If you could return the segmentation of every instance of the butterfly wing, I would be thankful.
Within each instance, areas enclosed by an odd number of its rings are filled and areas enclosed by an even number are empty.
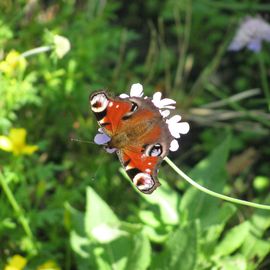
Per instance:
[[[137,188],[142,192],[148,194],[152,193],[160,184],[157,176],[159,167],[163,159],[168,155],[170,144],[172,137],[165,122],[160,115],[156,108],[152,107],[152,103],[148,104],[146,100],[135,99],[134,101],[139,105],[139,109],[133,115],[129,125],[133,127],[133,133],[137,133],[136,129],[139,127],[144,128],[144,124],[147,126],[146,131],[137,136],[137,140],[131,140],[129,144],[117,152],[120,160],[128,175]],[[141,111],[143,114],[143,120],[142,118]]]
[[[110,147],[118,149],[118,156],[127,173],[132,181],[141,192],[149,194],[153,192],[160,184],[157,177],[157,174],[160,164],[169,151],[170,142],[172,141],[172,137],[165,122],[162,117],[158,109],[154,105],[150,99],[134,97],[122,99],[120,98],[111,98],[103,91],[93,93],[90,97],[90,101],[92,110],[95,114],[98,122],[106,134],[112,138],[109,144]]]
[[[106,134],[112,137],[116,132],[121,121],[123,116],[127,114],[132,108],[132,103],[119,99],[114,99],[109,97],[105,91],[97,91],[90,96],[90,100],[91,108],[95,115],[99,124]]]

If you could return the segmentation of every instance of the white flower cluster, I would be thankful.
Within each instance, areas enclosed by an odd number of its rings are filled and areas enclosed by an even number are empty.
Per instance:
[[[158,108],[162,116],[165,120],[168,126],[168,128],[171,134],[175,139],[173,139],[170,145],[170,151],[177,151],[179,147],[178,141],[176,139],[180,139],[180,134],[187,134],[190,128],[188,122],[181,122],[181,115],[175,115],[170,118],[168,118],[171,112],[175,107],[176,101],[168,98],[161,99],[162,95],[161,92],[156,92],[153,96],[152,101],[154,105]],[[130,92],[130,97],[139,97],[143,97],[143,87],[140,83],[136,83],[131,86]],[[110,141],[110,137],[103,133],[102,129],[99,129],[99,133],[95,136],[94,140],[96,144],[101,144],[99,145],[105,144]],[[125,98],[129,97],[129,95],[125,94],[121,94],[120,97]],[[105,149],[109,152],[114,152],[116,149]]]

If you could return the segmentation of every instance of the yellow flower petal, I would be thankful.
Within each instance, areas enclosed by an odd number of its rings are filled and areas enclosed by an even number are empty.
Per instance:
[[[1,149],[5,151],[13,152],[14,155],[18,155],[27,154],[29,155],[33,153],[38,150],[38,146],[34,145],[27,145],[26,142],[27,131],[25,129],[21,128],[12,128],[10,131],[9,136],[0,136],[0,149]]]
[[[27,154],[29,155],[33,153],[38,150],[38,146],[34,145],[27,145],[22,148],[22,152],[23,154]]]
[[[13,71],[12,70],[9,64],[5,61],[1,61],[0,64],[0,71],[5,72],[3,73],[9,74]]]
[[[11,141],[8,137],[4,136],[0,136],[0,149],[5,151],[10,152],[13,150],[13,146]]]
[[[5,266],[4,270],[22,270],[25,266],[27,262],[27,259],[23,257],[20,255],[14,255],[10,260],[8,264],[8,265]]]
[[[17,51],[13,50],[6,55],[5,61],[0,62],[0,71],[1,71],[8,75],[11,75],[18,70],[22,71],[26,68],[27,62],[24,57],[21,56]]]
[[[25,143],[27,132],[25,129],[21,128],[13,128],[10,130],[9,137],[12,142],[14,146],[14,148],[19,148],[24,146],[25,144]]]
[[[51,260],[49,261],[48,261],[38,267],[37,270],[61,270],[61,269],[57,264],[55,261]]]

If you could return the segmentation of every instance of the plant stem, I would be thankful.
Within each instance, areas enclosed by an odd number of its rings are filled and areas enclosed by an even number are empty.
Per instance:
[[[30,56],[33,55],[38,54],[49,51],[53,48],[50,46],[40,46],[42,47],[38,47],[33,49],[28,50],[21,54],[21,57],[25,57],[25,58]]]
[[[262,53],[260,52],[258,53],[258,57],[260,72],[262,87],[267,101],[268,107],[269,112],[270,110],[270,92],[267,78],[267,74],[265,65]]]
[[[233,198],[216,192],[210,190],[200,185],[193,180],[183,172],[167,157],[164,160],[169,164],[174,171],[186,181],[194,187],[203,192],[211,196],[230,202],[247,206],[261,209],[270,210],[270,205],[267,205],[255,203],[243,200]]]
[[[29,238],[32,241],[33,247],[36,247],[33,240],[33,235],[28,222],[27,218],[24,216],[22,208],[20,207],[15,198],[12,192],[9,187],[8,183],[7,182],[4,178],[3,174],[0,171],[0,185],[1,185],[6,196],[14,211],[18,217],[19,222],[20,222],[25,233]]]

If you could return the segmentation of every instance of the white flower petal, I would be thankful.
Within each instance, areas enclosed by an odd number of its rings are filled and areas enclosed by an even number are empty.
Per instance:
[[[119,97],[122,98],[128,98],[130,96],[124,93],[122,95],[121,93]]]
[[[154,104],[155,101],[156,102],[160,102],[162,94],[160,93],[162,92],[158,92],[154,93],[152,100]]]
[[[131,86],[130,93],[131,98],[132,96],[137,97],[142,97],[143,95],[143,86],[139,83],[135,83],[137,84],[134,84]]]
[[[168,125],[169,130],[171,134],[174,138],[180,138],[180,133],[178,132],[178,128],[175,124],[173,125]]]
[[[112,139],[109,136],[104,133],[100,133],[96,134],[94,138],[94,142],[99,145],[102,145],[107,143]]]
[[[163,110],[165,111],[160,110],[160,112],[163,118],[165,118],[169,116],[170,115],[170,111],[168,110]]]
[[[169,150],[175,152],[173,151],[177,151],[179,149],[179,145],[177,139],[176,141],[175,139],[171,141]]]
[[[165,98],[161,100],[162,104],[163,104],[163,106],[169,105],[176,104],[176,101],[172,100],[174,99]]]
[[[173,100],[168,98],[162,99],[161,98],[162,95],[161,92],[156,92],[153,96],[152,101],[157,108],[164,109],[175,109],[174,103],[175,105],[176,103],[177,102]]]
[[[154,105],[158,108],[162,108],[161,100],[161,96],[162,96],[161,92],[156,92],[153,96],[152,101]]]
[[[169,119],[165,122],[168,122],[172,124],[175,123],[175,124],[181,121],[181,116],[179,115],[175,115],[173,116]]]
[[[189,132],[190,128],[189,124],[186,122],[182,122],[177,124],[178,130],[179,133],[182,134],[187,134]]]
[[[186,122],[180,122],[181,118],[181,116],[179,115],[175,115],[169,119],[166,120],[166,122],[168,125],[169,130],[171,134],[174,138],[180,138],[180,134],[184,134],[188,133],[188,132],[190,128],[188,123]]]

